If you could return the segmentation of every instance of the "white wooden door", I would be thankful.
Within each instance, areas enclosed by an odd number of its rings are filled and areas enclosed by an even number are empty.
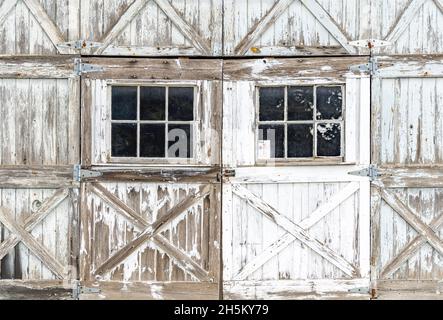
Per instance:
[[[286,299],[328,297],[369,298],[369,233],[370,187],[368,178],[347,174],[367,166],[369,162],[369,77],[365,74],[354,74],[348,70],[351,65],[368,62],[359,58],[341,58],[325,59],[302,59],[226,60],[224,69],[223,166],[225,171],[223,189],[223,271],[224,299],[249,298],[265,299],[280,298]],[[301,138],[292,132],[294,126],[309,125],[310,121],[288,121],[308,113],[311,120],[322,118],[323,106],[332,107],[333,94],[325,100],[321,95],[322,89],[331,87],[341,92],[337,101],[342,114],[335,119],[341,119],[342,134],[335,137],[341,141],[340,157],[321,157],[324,145],[319,142],[324,138],[320,129],[318,134],[309,131]],[[262,99],[262,88],[283,92],[281,102],[275,107],[285,109],[281,114],[285,128],[288,141],[285,146],[287,159],[262,159],[265,153],[278,148],[278,142],[260,141],[261,112],[267,96]],[[288,158],[293,146],[304,142],[310,136],[309,144],[317,154],[307,155],[302,148],[297,151],[304,156]],[[300,109],[294,101],[305,101],[311,98],[307,109]],[[309,93],[300,100],[298,95],[304,90]],[[315,121],[316,130],[323,126]]]
[[[39,58],[13,57],[0,58],[0,141],[0,299],[46,299],[69,298],[73,295],[71,281],[77,279],[78,235],[78,218],[79,184],[73,179],[73,167],[80,162],[80,84],[79,77],[74,71],[74,59],[65,57]]]
[[[373,262],[372,273],[374,289],[378,290],[378,298],[419,297],[438,298],[441,291],[443,275],[442,206],[442,174],[443,144],[442,131],[443,119],[441,109],[443,105],[443,59],[440,55],[424,59],[417,57],[382,57],[378,58],[379,68],[374,77],[373,85],[373,163],[377,165],[380,176],[373,182],[372,203]]]

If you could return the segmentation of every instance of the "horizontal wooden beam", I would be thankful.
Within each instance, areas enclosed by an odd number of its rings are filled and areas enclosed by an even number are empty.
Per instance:
[[[55,167],[57,166],[39,167],[13,166],[0,166],[0,188],[49,188],[74,187],[79,187],[79,183],[73,180],[73,167],[69,166]]]
[[[190,183],[194,182],[201,183],[217,183],[217,177],[220,172],[220,168],[198,169],[137,169],[133,168],[127,169],[113,169],[97,168],[103,174],[100,177],[88,178],[83,179],[84,182],[97,182],[114,181],[137,182],[155,182],[162,183],[160,182]]]
[[[382,78],[420,78],[443,77],[443,55],[430,55],[408,56],[401,55],[403,56],[383,56],[377,57],[377,61],[378,67],[375,76]]]
[[[379,168],[378,171],[381,176],[373,182],[374,184],[384,188],[439,188],[443,187],[443,167],[411,167],[407,168],[403,167],[404,168]]]
[[[268,80],[284,80],[310,78],[340,78],[344,79],[344,76],[351,73],[349,69],[351,65],[363,64],[368,62],[368,57],[330,57],[326,58],[320,57],[312,57],[310,58],[275,58],[253,59],[228,59],[224,60],[224,79],[227,80],[263,81]]]
[[[84,77],[92,79],[127,79],[135,81],[136,79],[147,80],[222,80],[222,60],[214,59],[192,59],[188,58],[170,59],[160,59],[156,58],[152,59],[132,58],[109,58],[105,59],[99,58],[86,58],[81,60],[83,63],[95,65],[103,68],[103,71],[85,73]]]
[[[26,79],[42,79],[46,78],[50,79],[69,78],[79,77],[74,71],[74,56],[47,56],[43,57],[39,56],[0,56],[0,77],[3,78]]]

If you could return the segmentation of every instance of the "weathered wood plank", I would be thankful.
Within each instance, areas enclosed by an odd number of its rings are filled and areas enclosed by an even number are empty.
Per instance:
[[[47,215],[53,211],[68,195],[68,189],[59,189],[50,198],[46,200],[36,212],[31,215],[24,221],[24,225],[23,227],[26,232],[30,232],[41,222],[45,219]],[[0,244],[0,260],[18,244],[22,240],[18,235],[12,235]]]
[[[67,283],[66,281],[56,280],[35,280],[31,281],[27,280],[26,281],[18,280],[0,280],[0,300],[72,300],[72,285]]]
[[[5,188],[48,188],[71,187],[75,187],[79,184],[73,180],[73,167],[62,166],[52,167],[54,166],[40,167],[18,166],[2,166],[0,169],[0,187]]]
[[[367,58],[363,57],[350,57],[342,58],[338,57],[322,58],[317,57],[313,58],[282,58],[278,59],[274,58],[256,59],[239,59],[241,60],[228,59],[224,60],[223,77],[225,81],[242,80],[252,81],[283,80],[309,78],[332,78],[338,80],[344,81],[344,75],[350,73],[349,66],[367,63]]]
[[[71,50],[66,48],[62,48],[58,45],[66,41],[63,35],[60,30],[55,24],[43,8],[39,1],[35,0],[22,0],[24,2],[47,35],[48,37],[60,53],[63,54],[76,53]]]
[[[346,50],[349,54],[353,54],[357,53],[357,49],[349,44],[349,37],[337,24],[331,17],[327,11],[316,1],[306,0],[300,0],[308,9],[326,29]]]
[[[427,0],[412,0],[407,6],[393,26],[389,31],[385,37],[384,40],[391,42],[395,42],[402,34],[409,25],[419,10]]]
[[[123,31],[126,26],[131,23],[131,22],[140,11],[147,5],[148,1],[144,0],[136,0],[128,7],[124,13],[117,22],[107,33],[100,41],[103,44],[95,50],[94,54],[101,55],[108,47]]]
[[[385,188],[436,188],[443,187],[443,168],[436,166],[433,167],[413,166],[406,167],[393,167],[391,168],[383,167],[379,169],[379,178],[373,183]]]
[[[117,282],[99,282],[98,285],[93,282],[86,282],[81,284],[90,287],[96,287],[101,290],[100,294],[82,294],[79,300],[216,300],[219,298],[218,289],[218,285],[214,283],[182,282],[138,282],[134,281],[129,283]]]
[[[0,222],[13,233],[19,236],[21,241],[29,248],[32,253],[36,255],[58,278],[63,279],[65,278],[65,274],[63,266],[58,262],[48,250],[44,247],[31,235],[14,221],[11,215],[4,208],[0,208]]]
[[[17,57],[9,56],[2,56],[0,59],[0,75],[2,78],[23,79],[23,78],[30,79],[34,79],[49,78],[53,79],[60,78],[73,78],[78,77],[74,71],[74,61],[73,57],[47,56],[43,57],[33,56],[15,56]]]
[[[222,61],[209,59],[188,59],[184,58],[174,59],[139,59],[117,58],[109,58],[105,60],[98,58],[87,58],[82,62],[101,66],[105,70],[98,72],[94,72],[85,74],[85,78],[98,79],[129,79],[133,80],[138,79],[181,80],[221,80]]]
[[[234,51],[236,55],[244,55],[264,32],[274,23],[293,1],[294,0],[278,0],[262,19],[257,22],[248,32],[245,37],[241,40],[235,48]]]
[[[18,1],[19,0],[4,0],[0,7],[0,25],[2,25],[4,21],[7,17],[8,15],[11,11],[16,5]]]
[[[432,55],[410,56],[402,55],[393,57],[383,56],[377,57],[377,62],[379,65],[375,75],[381,78],[422,78],[443,77],[443,55]]]
[[[211,50],[209,45],[206,42],[192,26],[186,21],[184,19],[171,4],[168,0],[154,0],[161,9],[176,26],[195,47],[199,50],[201,54],[206,55],[210,55]]]
[[[324,258],[336,266],[345,273],[350,276],[354,276],[358,274],[356,268],[340,256],[334,252],[322,243],[312,237],[302,228],[281,214],[262,200],[243,187],[234,184],[233,189],[234,193],[248,202],[252,206],[267,217],[269,219],[290,233],[300,241]]]
[[[428,226],[415,214],[406,205],[402,203],[398,197],[385,189],[380,188],[376,188],[376,189],[389,206],[403,218],[409,224],[418,232],[426,238],[427,242],[433,247],[441,254],[443,254],[443,243],[441,239],[437,236],[432,228]]]

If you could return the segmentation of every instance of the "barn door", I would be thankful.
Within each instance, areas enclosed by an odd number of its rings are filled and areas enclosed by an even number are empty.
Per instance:
[[[0,262],[0,299],[47,299],[70,298],[72,294],[72,280],[77,279],[78,223],[78,210],[79,186],[73,179],[73,166],[80,161],[80,144],[79,135],[80,129],[79,78],[74,72],[74,60],[70,58],[48,58],[0,58],[0,112],[1,116],[0,137]]]
[[[227,60],[224,67],[223,162],[225,181],[223,185],[223,276],[224,297],[228,299],[247,298],[266,299],[279,298],[286,299],[322,297],[338,298],[344,297],[369,298],[369,179],[348,172],[358,171],[369,164],[369,75],[350,72],[351,67],[368,61],[360,58],[335,58],[331,59],[311,58],[303,59]]]
[[[108,60],[92,59],[87,62],[102,71],[83,74],[83,130],[84,140],[82,161],[81,250],[80,262],[82,286],[101,290],[101,295],[85,294],[80,298],[135,299],[215,299],[219,298],[220,240],[220,185],[219,181],[220,154],[218,138],[221,125],[221,62],[216,60],[160,59],[118,59]]]
[[[442,288],[443,271],[442,210],[442,200],[443,191],[441,183],[442,174],[443,142],[441,133],[443,97],[443,66],[441,57],[437,56],[428,59],[423,59],[415,57],[383,58],[378,59],[379,67],[373,82],[373,161],[378,168],[378,177],[372,184],[373,236],[373,284],[380,298],[413,297],[414,292],[422,297],[436,297]]]

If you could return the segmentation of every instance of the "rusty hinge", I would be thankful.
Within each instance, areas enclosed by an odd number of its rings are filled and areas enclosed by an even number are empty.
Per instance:
[[[57,47],[64,48],[79,50],[90,48],[100,47],[102,44],[103,43],[84,40],[74,40],[76,41],[71,41],[58,44]]]
[[[237,172],[233,169],[223,169],[222,172],[217,174],[217,181],[220,182],[222,181],[222,177],[223,178],[235,177],[236,173]]]
[[[74,168],[73,173],[73,177],[74,181],[80,182],[84,179],[91,178],[99,177],[103,175],[103,173],[99,171],[93,171],[89,170],[81,169],[81,165],[75,165]]]
[[[380,176],[380,173],[376,165],[371,165],[366,168],[356,171],[348,172],[348,174],[352,175],[365,177],[369,177],[372,182]]]
[[[73,287],[72,292],[72,296],[74,300],[79,300],[81,294],[100,294],[101,292],[102,291],[98,288],[85,287],[81,285],[80,281],[76,281]]]
[[[375,57],[371,57],[368,62],[364,64],[354,65],[350,66],[349,70],[353,72],[367,72],[374,76],[375,75],[377,74],[379,65],[378,66],[377,60]]]
[[[85,74],[83,73],[97,72],[104,71],[104,68],[100,66],[91,64],[83,63],[81,59],[80,58],[76,58],[74,62],[74,72],[78,75]]]
[[[356,293],[367,294],[365,293],[369,294],[370,290],[369,287],[358,287],[350,289],[347,291],[350,293]]]
[[[388,41],[377,39],[359,39],[361,40],[352,41],[348,43],[353,46],[371,49],[380,47],[384,47],[392,45],[392,43]]]

